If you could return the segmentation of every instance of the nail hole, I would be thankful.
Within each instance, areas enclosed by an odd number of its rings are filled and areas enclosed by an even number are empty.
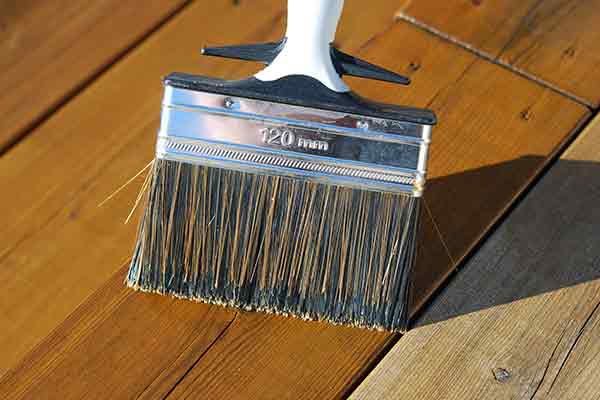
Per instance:
[[[527,121],[531,119],[532,115],[531,111],[528,109],[524,110],[520,113],[521,120],[522,119],[526,121]]]
[[[573,46],[571,46],[569,47],[563,51],[563,54],[568,57],[574,57],[575,55],[575,50]]]
[[[421,68],[421,64],[419,62],[415,61],[411,61],[409,64],[409,68],[412,72],[416,72],[417,71]]]
[[[503,383],[507,382],[511,377],[511,375],[509,371],[503,368],[493,368],[492,372],[496,381]]]

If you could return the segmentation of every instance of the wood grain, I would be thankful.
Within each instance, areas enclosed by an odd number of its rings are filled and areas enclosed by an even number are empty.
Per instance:
[[[596,399],[600,397],[600,382],[597,377],[600,364],[600,250],[598,243],[600,217],[600,120],[598,116],[511,214],[425,313],[417,327],[403,337],[352,395],[352,399],[386,399],[409,398],[432,399]]]
[[[3,208],[3,223],[0,229],[0,286],[4,294],[0,307],[0,325],[4,328],[0,340],[0,372],[11,366],[67,316],[87,297],[102,285],[131,256],[136,224],[122,225],[132,206],[141,180],[125,189],[115,199],[101,207],[97,206],[120,186],[139,171],[152,159],[155,134],[158,128],[160,99],[162,94],[161,77],[174,70],[229,76],[248,73],[254,66],[207,58],[201,60],[198,52],[202,40],[240,42],[267,39],[280,33],[280,27],[274,21],[281,16],[282,8],[272,8],[272,1],[262,1],[250,6],[235,6],[228,2],[215,2],[210,5],[191,5],[136,50],[93,83],[87,90],[60,110],[0,160],[0,191],[12,196],[1,196],[0,204]],[[257,28],[254,33],[242,28],[220,32],[225,14],[228,21],[241,27],[246,18],[254,19]]]
[[[2,385],[10,388],[10,393],[2,398],[80,398],[81,394],[68,390],[72,385],[85,388],[85,397],[102,399],[113,398],[134,398],[144,391],[151,390],[156,397],[164,397],[183,372],[187,370],[195,360],[191,355],[201,354],[216,340],[225,326],[232,321],[234,315],[223,308],[209,307],[167,297],[136,293],[124,287],[122,276],[125,272],[125,267],[121,273],[116,275],[46,339],[46,345],[38,347],[23,360],[21,367],[31,372],[25,375],[10,372],[4,377]],[[145,362],[141,362],[136,354],[143,355]],[[75,359],[69,356],[74,353],[80,355]],[[49,378],[47,370],[55,372]],[[99,377],[105,384],[98,385]],[[49,386],[42,385],[38,382],[47,382]],[[112,385],[107,382],[122,383]]]
[[[600,50],[597,44],[600,39],[600,1],[530,0],[453,0],[449,1],[427,0],[413,1],[407,0],[400,10],[399,17],[408,16],[473,48],[583,99],[596,107],[600,101],[600,92],[594,84],[600,77]]]
[[[0,108],[2,115],[0,122],[0,152],[20,138],[33,125],[57,107],[100,72],[132,47],[185,4],[187,0],[152,0],[141,3],[131,0],[121,1],[117,0],[88,2],[77,2],[66,0],[11,0],[3,2],[0,17],[0,85],[3,89],[0,95]]]
[[[433,217],[450,253],[446,253],[432,225],[426,226],[421,260],[418,266],[416,305],[423,301],[533,177],[588,112],[585,108],[553,92],[421,31],[408,24],[401,23],[390,27],[365,47],[361,56],[383,65],[394,65],[397,71],[411,73],[415,83],[411,89],[399,89],[389,85],[353,80],[359,91],[376,99],[423,106],[429,104],[438,112],[441,122],[435,133],[435,142],[432,148],[430,196],[428,200]],[[190,371],[174,370],[167,364],[161,364],[165,374],[180,374],[181,382],[170,394],[172,398],[187,396],[244,398],[261,393],[262,397],[283,398],[327,398],[341,396],[368,371],[371,365],[396,337],[388,334],[250,313],[241,313],[209,349],[195,354],[195,360]],[[104,393],[104,387],[125,384],[102,359],[90,367],[97,372],[97,383],[92,387],[74,383],[66,389],[54,384],[63,374],[62,367],[39,370],[35,361],[20,364],[11,375],[31,383],[30,376],[39,376],[34,384],[49,393],[76,395]],[[118,171],[122,158],[138,160],[138,169],[147,161],[130,149],[150,146],[134,135],[113,159],[111,167]],[[98,269],[105,265],[108,252],[126,257],[127,247],[115,240],[88,263]],[[121,77],[140,72],[124,64],[97,84],[97,90],[119,85]],[[82,354],[70,350],[65,356],[65,363],[79,365]],[[122,312],[115,316],[123,326],[132,323],[132,316]],[[128,341],[116,342],[110,352],[118,352],[129,346]],[[98,176],[97,182],[114,182],[114,177],[110,174]],[[63,274],[74,283],[72,267],[66,265]],[[128,353],[142,364],[147,363],[141,353]],[[83,307],[92,307],[90,313],[101,313],[90,299]],[[462,230],[458,231],[451,225],[464,219],[474,225],[462,222]],[[1,382],[0,393],[11,393],[10,386]],[[39,348],[56,347],[55,343],[45,340]],[[404,49],[403,42],[411,42],[411,52]],[[10,253],[9,258],[27,253],[18,251]],[[109,238],[97,237],[104,244],[110,243]],[[186,25],[178,20],[174,30]],[[27,246],[35,246],[38,240],[32,239]],[[128,381],[147,378],[128,376]],[[152,398],[155,393],[146,391],[144,395]],[[74,245],[83,249],[84,240]],[[115,229],[114,221],[105,223]],[[70,233],[60,243],[74,236]],[[87,343],[94,343],[92,333]],[[93,359],[86,358],[86,363],[94,363]]]
[[[160,78],[173,70],[229,78],[245,77],[257,70],[257,65],[219,59],[201,58],[198,51],[203,44],[230,44],[272,40],[281,36],[284,28],[284,2],[264,0],[237,5],[228,1],[192,4],[40,126],[0,159],[0,190],[11,196],[0,196],[0,205],[3,209],[3,222],[0,226],[0,282],[1,293],[0,310],[0,375],[10,368],[47,335],[91,294],[105,283],[131,255],[136,223],[122,225],[136,197],[141,177],[102,207],[97,206],[152,159],[162,89]],[[344,19],[338,33],[338,42],[344,50],[353,51],[393,21],[394,1],[386,1],[369,12],[358,13],[360,1],[347,1]],[[150,362],[141,354],[129,354],[141,363]],[[89,391],[89,385],[69,386],[74,390]],[[123,323],[136,321],[132,316],[123,314]],[[123,384],[106,378],[104,385]],[[116,343],[126,347],[130,344],[125,340]],[[99,358],[108,372],[111,367]],[[202,314],[205,306],[197,305]]]

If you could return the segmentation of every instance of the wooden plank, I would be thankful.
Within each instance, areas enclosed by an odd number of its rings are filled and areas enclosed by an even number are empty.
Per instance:
[[[8,221],[1,234],[7,239],[3,262],[9,266],[1,277],[15,293],[2,315],[16,315],[22,327],[33,322],[31,316],[41,314],[34,310],[50,307],[48,320],[36,327],[27,339],[21,339],[23,329],[11,332],[9,350],[29,339],[29,347],[102,282],[129,253],[133,232],[119,227],[116,216],[125,216],[135,194],[132,188],[111,203],[113,210],[95,207],[118,181],[123,181],[145,165],[152,144],[160,86],[148,84],[165,68],[207,72],[224,61],[207,61],[199,67],[192,65],[187,40],[173,47],[176,38],[197,37],[198,26],[203,26],[216,37],[224,21],[208,16],[205,24],[198,24],[201,14],[218,15],[220,5],[191,7],[40,128],[48,134],[33,134],[1,161],[5,165],[6,187],[16,188],[14,196],[6,202]],[[436,131],[437,144],[432,150],[432,188],[459,174],[532,153],[540,158],[519,171],[506,171],[490,177],[505,182],[488,189],[479,179],[470,178],[468,203],[462,204],[443,196],[436,201],[452,204],[452,212],[467,218],[469,212],[483,204],[497,210],[490,215],[495,219],[588,112],[584,107],[407,25],[400,23],[370,42],[363,55],[374,62],[397,66],[397,71],[411,71],[416,83],[415,88],[391,90],[391,86],[355,81],[361,91],[376,99],[420,105],[431,104],[444,121]],[[387,334],[255,314],[241,313],[208,351],[193,353],[195,367],[185,378],[181,391],[193,390],[201,396],[210,381],[216,396],[235,388],[237,397],[268,388],[273,397],[336,396],[361,376],[392,337]],[[20,365],[0,383],[0,393],[18,398],[28,391],[14,392],[8,381],[35,382],[37,389],[53,395],[103,395],[108,387],[131,384],[148,377],[115,375],[106,358],[85,358],[87,367],[96,372],[94,384],[71,382],[68,389],[59,384],[66,364],[81,365],[83,354],[68,343],[75,339],[66,337],[62,361],[47,368],[35,356]],[[425,243],[427,264],[419,265],[421,300],[453,266],[430,225],[427,230],[433,238]],[[267,15],[261,9],[248,8],[226,14],[229,22],[240,27],[246,19],[263,22],[250,39],[263,35],[265,40],[276,33],[266,21],[281,18],[281,14]],[[123,306],[114,318],[124,333],[143,316],[122,311],[136,308]],[[456,255],[478,237],[461,236],[447,239]],[[104,347],[108,357],[130,346],[125,339]],[[93,298],[85,302],[89,314],[101,314],[104,307]],[[124,85],[133,85],[135,94],[125,100],[116,102]],[[483,227],[476,234],[482,234],[490,223],[483,214],[472,220]],[[262,362],[263,369],[254,368],[253,360],[261,360],[264,353],[279,362]],[[60,345],[49,338],[38,347],[51,352]],[[222,68],[223,75],[244,75],[248,70]],[[143,366],[148,362],[140,352],[126,352]],[[50,178],[34,186],[30,183],[43,170]],[[225,42],[243,41],[239,33],[230,33]],[[432,205],[434,219],[447,208]],[[169,377],[173,368],[167,362],[160,366]],[[94,349],[95,332],[84,338]],[[222,367],[213,374],[203,372],[214,367],[214,361]],[[90,153],[82,154],[81,145],[89,142]],[[413,43],[413,51],[401,49],[405,42]],[[233,351],[236,347],[222,346],[221,342],[236,345],[245,352]],[[533,109],[528,118],[521,117],[525,108]],[[114,120],[95,113],[101,108]],[[516,102],[505,99],[518,92]],[[172,373],[182,377],[185,371],[176,369]],[[75,328],[70,325],[57,331],[65,332]],[[52,152],[58,142],[63,152]],[[159,338],[163,333],[158,329],[151,334]],[[440,226],[443,232],[452,232],[451,227]],[[235,383],[226,376],[239,376]],[[61,137],[73,138],[61,144]],[[30,205],[29,198],[41,199]],[[280,377],[273,386],[272,376]],[[142,394],[152,397],[152,390]],[[168,51],[172,59],[162,56]],[[209,306],[195,305],[199,310]]]
[[[136,224],[122,225],[133,204],[141,181],[129,186],[104,206],[97,207],[108,195],[143,168],[152,158],[162,92],[160,77],[174,70],[231,78],[249,76],[259,66],[240,62],[198,57],[201,44],[229,44],[273,40],[283,34],[284,2],[263,0],[251,3],[217,2],[192,4],[119,63],[104,74],[80,95],[56,113],[0,160],[0,189],[12,196],[0,196],[0,204],[3,208],[3,223],[0,227],[0,285],[2,300],[0,304],[0,374],[12,367],[92,293],[103,285],[131,255]],[[391,24],[395,1],[387,0],[368,12],[358,13],[362,8],[359,0],[349,0],[338,35],[338,41],[342,48],[349,51],[359,47],[380,30]],[[138,317],[124,314],[122,324],[134,323]],[[144,360],[144,353],[130,354],[142,363],[156,360]],[[209,315],[201,305],[197,305],[200,315]],[[89,390],[87,386],[73,386],[74,389]],[[116,344],[129,347],[127,340]],[[114,382],[107,378],[103,384],[109,385]],[[226,24],[232,29],[222,30]],[[122,296],[117,290],[113,296]]]
[[[589,84],[600,79],[600,51],[597,44],[600,39],[600,1],[526,0],[474,0],[470,1],[456,0],[441,2],[437,0],[427,0],[413,1],[407,0],[400,10],[399,16],[412,18],[425,25],[492,57],[553,85],[597,106],[600,101],[600,93],[595,86]]]
[[[114,0],[99,2],[75,2],[67,0],[11,0],[3,2],[0,18],[0,85],[3,89],[0,95],[0,108],[2,115],[0,122],[0,151],[16,141],[34,124],[49,113],[104,69],[185,4],[187,0],[153,0],[144,2],[143,7],[139,2],[131,0],[122,1]]]
[[[496,210],[494,217],[500,214],[509,201],[524,187],[545,161],[587,113],[585,108],[559,95],[450,45],[407,24],[398,24],[372,42],[363,55],[376,62],[389,65],[385,60],[393,60],[398,70],[412,70],[416,83],[414,90],[398,90],[379,93],[384,86],[366,82],[358,83],[361,91],[379,99],[421,105],[432,104],[444,121],[436,131],[436,145],[432,150],[432,187],[442,184],[445,176],[451,177],[454,183],[462,171],[469,179],[469,196],[464,204],[441,197],[436,201],[449,203],[448,208],[432,205],[433,216],[437,220],[436,212],[451,211],[466,218],[472,210],[484,205]],[[175,397],[192,392],[200,396],[249,396],[266,390],[271,397],[332,397],[341,395],[351,383],[359,379],[394,335],[242,312],[208,351],[197,354],[194,366],[170,395]],[[419,265],[419,275],[428,279],[418,282],[420,302],[453,267],[445,252],[437,250],[422,257],[429,263]],[[26,367],[22,363],[15,372],[18,379],[29,381],[31,375],[42,374],[35,384],[48,391],[59,392],[63,389],[52,383],[62,370],[29,368],[32,362]],[[467,172],[519,157],[525,154],[538,154],[537,160],[526,164],[520,171],[502,170],[497,174],[472,176]],[[469,237],[461,236],[447,239],[450,248],[459,255],[468,249]],[[97,386],[119,384],[114,375],[105,369]],[[414,52],[399,52],[401,41],[389,39],[401,37],[414,45]],[[472,223],[483,224],[478,234],[482,234],[491,222],[477,216]],[[484,184],[487,179],[496,179],[505,183],[488,189]],[[78,385],[70,388],[70,393],[83,393],[90,388]],[[67,359],[75,362],[82,356],[77,352],[69,352]],[[533,108],[528,120],[521,116],[523,108]],[[517,101],[505,101],[506,96],[515,92],[519,94]],[[423,246],[440,247],[434,237]],[[119,318],[126,326],[129,316],[120,313]],[[416,55],[420,57],[421,68],[413,67]],[[442,254],[444,258],[432,260],[431,254]],[[54,345],[45,341],[41,347]],[[436,232],[430,226],[425,232]],[[451,227],[440,226],[443,232]],[[545,132],[537,136],[531,132]],[[470,237],[473,244],[478,237]],[[11,388],[3,383],[1,388]],[[258,361],[262,368],[255,368]]]
[[[444,399],[518,398],[537,399],[596,399],[600,397],[600,381],[598,377],[600,362],[600,251],[598,244],[600,217],[600,117],[593,121],[527,196],[436,300],[420,320],[417,327],[403,337],[352,395],[351,399],[395,399],[399,398]]]
[[[438,113],[442,122],[436,131],[431,162],[431,193],[438,193],[428,199],[432,214],[450,252],[451,257],[442,249],[432,226],[426,227],[425,232],[430,238],[423,243],[424,253],[418,268],[416,305],[422,302],[519,192],[588,112],[585,108],[553,92],[423,32],[408,24],[400,23],[369,43],[362,56],[384,65],[395,65],[398,71],[412,71],[415,88],[391,90],[384,84],[355,81],[360,91],[378,99],[420,105],[430,104]],[[388,334],[250,313],[241,313],[215,343],[204,353],[198,353],[193,367],[170,395],[176,397],[192,393],[196,396],[250,397],[259,393],[273,397],[338,397],[361,377],[394,336]],[[30,369],[31,361],[26,368],[22,363],[15,372],[17,378],[29,381],[31,375],[42,374],[35,384],[49,391],[61,391],[61,387],[50,383],[63,373],[58,369]],[[103,372],[100,386],[119,384],[109,370]],[[465,224],[458,233],[452,225],[464,218],[479,228]],[[69,351],[67,359],[76,364],[81,354]],[[69,393],[83,393],[87,387],[72,386]],[[515,160],[519,160],[513,168],[494,168]],[[119,318],[125,326],[130,316],[120,313]],[[411,52],[402,49],[404,41],[412,43]],[[523,117],[523,110],[530,110],[527,117]],[[45,341],[41,347],[54,345]],[[490,186],[489,181],[503,183]],[[131,146],[139,145],[133,139]]]

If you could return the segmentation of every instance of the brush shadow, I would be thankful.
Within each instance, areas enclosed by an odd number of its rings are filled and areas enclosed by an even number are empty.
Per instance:
[[[512,161],[429,180],[426,202],[431,212],[423,215],[419,253],[413,283],[412,310],[414,326],[422,326],[595,280],[600,277],[600,163],[559,159],[552,167],[514,207],[508,210],[508,218],[496,226],[491,235],[473,247],[479,238],[478,232],[487,231],[486,225],[504,210],[502,204],[510,204],[512,200],[506,193],[518,193],[517,181],[524,183],[523,175],[530,176],[543,165],[544,158],[535,156],[526,156]],[[459,271],[444,282],[448,273],[458,267]],[[456,267],[448,254],[455,260],[467,257]],[[444,237],[445,247],[439,236]]]

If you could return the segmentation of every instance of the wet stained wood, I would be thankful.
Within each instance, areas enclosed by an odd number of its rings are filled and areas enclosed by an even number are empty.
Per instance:
[[[253,395],[274,398],[330,398],[345,395],[366,373],[397,335],[229,310],[130,292],[118,285],[125,271],[117,270],[129,257],[136,227],[121,223],[128,213],[140,182],[127,188],[100,209],[96,205],[150,161],[157,125],[161,88],[158,78],[171,70],[241,78],[257,68],[219,59],[198,59],[198,44],[240,43],[273,39],[282,34],[283,10],[265,1],[235,6],[230,3],[194,3],[42,125],[0,160],[1,187],[11,188],[12,198],[0,198],[7,219],[1,228],[0,281],[4,293],[11,293],[0,314],[7,333],[0,338],[2,369],[12,368],[0,382],[0,397],[21,398],[44,392],[45,397],[160,397],[247,398]],[[348,3],[338,40],[347,52],[361,48],[360,56],[413,77],[411,88],[351,79],[358,92],[378,100],[434,108],[440,117],[431,152],[431,177],[420,258],[416,276],[415,309],[430,295],[588,114],[585,107],[403,22],[390,26],[388,17],[398,4],[389,1],[390,13],[368,14],[358,1]],[[69,378],[83,365],[92,372],[83,379]],[[150,359],[142,350],[149,348],[158,356]],[[183,307],[191,314],[175,318]],[[110,299],[122,299],[118,306],[111,306]],[[224,23],[236,29],[221,30]],[[360,16],[360,22],[346,20]],[[123,87],[131,88],[125,97]]]
[[[418,267],[416,304],[421,303],[510,203],[587,114],[585,108],[559,95],[450,45],[407,24],[401,23],[391,27],[377,39],[370,42],[361,55],[382,65],[395,65],[397,71],[411,73],[415,84],[409,89],[352,80],[361,93],[381,100],[433,107],[439,114],[441,122],[435,132],[436,144],[432,147],[430,195],[428,201],[432,215],[449,251],[444,252],[433,227],[426,228],[434,251],[427,252],[428,242],[423,243],[425,254]],[[192,368],[170,394],[174,398],[188,395],[219,398],[226,396],[243,398],[261,392],[264,396],[302,398],[339,396],[360,379],[395,336],[387,334],[257,314],[241,313],[206,352],[198,352]],[[37,389],[61,394],[63,388],[51,384],[62,372],[61,368],[39,370],[20,364],[10,378],[27,380],[31,374],[42,374],[36,382]],[[110,368],[99,366],[97,370],[101,386],[119,384],[118,376],[111,374]],[[400,51],[400,37],[413,43],[412,51]],[[69,388],[69,393],[85,393],[90,387],[74,385]],[[75,364],[82,355],[77,352],[69,352],[66,358]],[[520,93],[516,100],[506,101],[502,93]],[[124,148],[113,160],[131,157]],[[121,312],[119,319],[126,322],[131,317]],[[130,146],[139,148],[139,143],[132,138]],[[137,152],[140,167],[146,162]],[[523,118],[523,110],[530,110],[528,118]],[[64,274],[71,276],[72,272],[67,267]],[[112,254],[119,247],[113,243]],[[94,343],[92,332],[88,343]],[[111,351],[129,344],[125,342]],[[98,90],[105,89],[99,81]],[[143,392],[153,398],[153,392]],[[262,368],[254,368],[258,361]]]
[[[506,63],[535,77],[539,78],[596,106],[600,103],[600,92],[594,83],[600,79],[600,50],[597,44],[600,39],[600,1],[530,0],[454,0],[441,2],[437,0],[408,1],[400,7],[399,16],[408,16],[427,26]]]
[[[140,3],[132,0],[120,1],[116,0],[97,2],[76,2],[65,0],[9,0],[3,2],[0,18],[0,85],[3,89],[0,95],[0,108],[2,115],[0,122],[0,151],[16,141],[34,124],[58,106],[115,60],[125,53],[159,25],[179,10],[188,1],[182,0],[153,0]]]
[[[594,399],[600,398],[600,383],[598,376],[600,361],[600,250],[598,244],[600,217],[600,120],[596,118],[576,140],[452,281],[417,323],[417,327],[404,336],[400,340],[352,395],[351,399],[396,399],[400,398],[445,399],[517,398],[528,399]]]
[[[369,42],[360,55],[372,61],[411,75],[415,84],[410,88],[398,88],[391,85],[352,80],[359,92],[379,100],[433,107],[440,117],[431,154],[431,177],[428,204],[435,224],[425,225],[422,255],[417,272],[415,304],[420,305],[533,177],[587,114],[586,109],[568,99],[404,23],[399,23]],[[179,371],[181,381],[169,395],[173,398],[186,396],[246,398],[255,395],[277,398],[327,398],[341,396],[360,380],[396,336],[383,333],[251,313],[242,313],[229,324],[225,317],[220,338],[206,352],[198,352],[190,372]],[[85,290],[91,290],[119,259],[127,257],[134,231],[123,233],[111,219],[116,215],[125,215],[135,193],[117,198],[112,205],[121,212],[109,212],[102,220],[111,239],[98,234],[94,238],[103,246],[94,257],[63,246],[61,256],[73,259],[73,252],[98,271],[81,270],[79,274],[95,282],[85,285]],[[139,149],[151,154],[151,136],[140,131],[152,131],[155,106],[141,100],[148,108],[124,119],[127,123],[106,139],[113,146],[133,124],[147,125],[130,136],[127,142],[107,159],[107,171],[99,171],[93,186],[113,184],[126,159],[136,167],[128,167],[129,176],[148,161]],[[101,365],[88,366],[97,371],[98,383],[92,387],[73,382],[68,388],[54,385],[64,367],[37,369],[37,362],[22,363],[8,377],[32,382],[52,395],[105,393],[103,386],[125,384],[102,359],[96,359]],[[137,62],[147,65],[148,59],[133,57],[113,70],[72,107],[84,106],[83,101],[98,101],[125,82],[131,82],[138,69],[129,66]],[[25,250],[44,245],[41,237],[26,240],[22,251],[11,251],[6,258],[19,263]],[[60,263],[62,278],[75,287],[78,282],[70,263]],[[70,350],[65,359],[77,365],[82,354]],[[131,315],[121,312],[117,317],[122,324],[134,323]],[[178,32],[187,24],[178,21],[165,30]],[[88,229],[98,229],[98,219],[89,214]],[[169,35],[157,37],[148,47],[168,42]],[[114,344],[113,352],[130,345],[125,341]],[[413,44],[408,52],[399,38]],[[63,309],[76,303],[61,299]],[[88,202],[90,197],[84,195],[73,202]],[[139,97],[153,95],[158,103],[158,93],[146,92]],[[71,244],[82,250],[88,241]],[[143,355],[134,353],[139,363],[145,363]],[[48,227],[46,232],[56,238],[56,230]],[[60,243],[75,235],[67,231]],[[44,340],[40,347],[57,345]],[[437,234],[438,229],[445,241],[443,246]],[[272,28],[260,31],[267,37]],[[153,397],[155,393],[146,391],[143,396]],[[24,307],[22,316],[34,308]],[[46,296],[54,295],[57,291],[47,290]],[[10,394],[10,386],[0,383]],[[91,332],[88,342],[95,343]],[[129,375],[127,382],[138,379]],[[98,121],[90,116],[88,123]]]
[[[47,336],[88,297],[116,273],[122,282],[124,272],[117,269],[131,256],[136,224],[122,225],[136,198],[143,175],[104,205],[97,206],[151,160],[158,123],[162,88],[159,78],[172,71],[183,71],[227,78],[241,78],[254,73],[258,65],[198,56],[202,44],[250,43],[278,39],[284,31],[284,2],[265,0],[236,5],[232,2],[195,3],[187,7],[124,59],[111,68],[0,159],[0,191],[12,194],[0,198],[3,209],[3,223],[0,227],[0,287],[5,295],[0,303],[0,375],[17,364],[22,357]],[[360,1],[347,1],[345,15],[338,34],[339,46],[348,51],[358,48],[381,29],[391,24],[395,1],[382,2],[387,9],[379,8],[361,15],[361,23],[356,22]],[[88,382],[69,383],[70,393],[102,396],[110,385],[129,385],[137,378],[129,374],[126,382],[113,373],[108,356],[95,358],[100,369],[94,369],[98,382],[94,392]],[[65,364],[48,364],[44,372],[21,364],[37,382],[56,382],[61,373],[52,366],[80,363],[72,359],[85,356],[61,346]],[[158,363],[151,368],[162,368],[168,377],[173,366],[139,352],[126,351],[130,344],[124,333],[107,348],[117,353],[121,350],[142,364]],[[134,308],[120,308],[116,315],[125,332],[141,317],[122,311]],[[73,336],[65,337],[53,336],[40,346],[58,347],[57,341],[82,340]],[[49,385],[46,394],[64,395],[65,385]],[[207,306],[194,304],[199,315],[212,315]],[[226,309],[227,316],[220,325],[223,330],[236,313]],[[101,313],[105,303],[97,303],[90,313]],[[117,284],[109,287],[115,297],[122,296]],[[3,396],[12,393],[11,386],[0,385]],[[190,347],[197,339],[183,336],[182,340]],[[155,381],[147,390],[162,386],[164,381]],[[98,297],[92,297],[84,304],[91,307]],[[124,297],[124,302],[137,302],[136,298]],[[232,28],[223,31],[225,23]],[[251,30],[245,22],[252,21]],[[30,393],[24,388],[20,395]],[[95,342],[90,335],[88,344]],[[76,313],[74,318],[85,317]]]

